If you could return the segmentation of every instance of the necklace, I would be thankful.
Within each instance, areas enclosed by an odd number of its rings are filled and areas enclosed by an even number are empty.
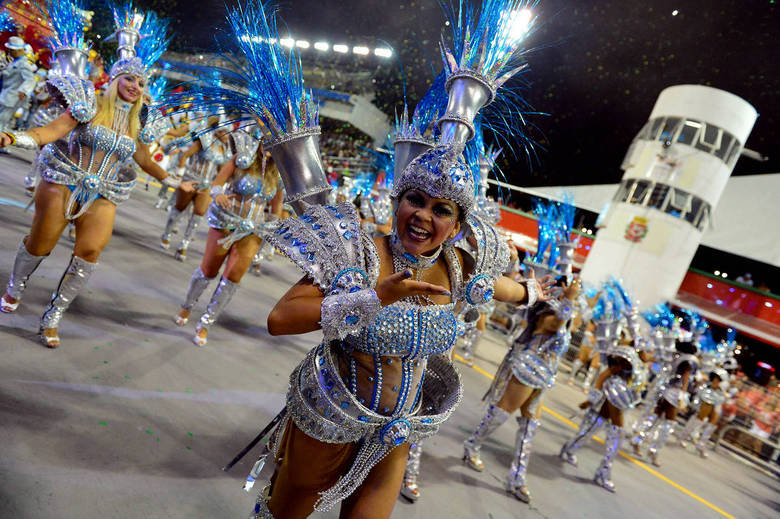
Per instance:
[[[129,115],[132,107],[132,103],[129,103],[119,98],[117,98],[111,130],[120,135],[125,135],[129,126]]]
[[[396,233],[390,237],[390,244],[394,262],[400,265],[400,269],[397,268],[396,272],[403,268],[410,268],[421,274],[422,271],[426,270],[434,265],[438,258],[442,249],[441,244],[430,256],[416,256],[406,251]]]
[[[442,248],[441,244],[434,253],[428,256],[416,256],[406,252],[397,235],[394,233],[390,239],[390,243],[393,260],[394,272],[399,272],[405,269],[410,269],[414,271],[414,279],[421,282],[423,271],[432,267],[438,259]],[[418,295],[403,299],[419,305],[434,305],[436,304],[428,295]]]

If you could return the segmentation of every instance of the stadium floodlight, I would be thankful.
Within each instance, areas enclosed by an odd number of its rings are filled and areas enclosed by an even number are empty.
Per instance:
[[[347,45],[339,44],[335,44],[337,45],[333,45],[333,51],[339,53],[347,53],[349,49]]]
[[[361,46],[356,46],[352,49],[354,54],[362,55],[366,55],[369,54],[369,50],[367,47]]]
[[[294,46],[295,42],[292,38],[283,38],[279,40],[279,42],[282,46],[290,48]]]
[[[310,46],[310,42],[305,40],[297,40],[296,42],[296,46],[303,49],[308,49]]]
[[[375,48],[374,50],[374,54],[379,57],[386,58],[388,58],[392,56],[392,50],[388,48]]]
[[[314,48],[319,51],[328,51],[330,47],[328,43],[326,42],[319,41],[314,43]]]

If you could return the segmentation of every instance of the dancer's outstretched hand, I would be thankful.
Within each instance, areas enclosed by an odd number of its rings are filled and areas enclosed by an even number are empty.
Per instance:
[[[7,133],[4,132],[0,132],[0,148],[4,148],[11,145],[13,141],[12,137]]]
[[[545,301],[551,299],[550,290],[556,281],[549,275],[545,275],[542,279],[536,279],[534,270],[530,269],[528,278],[526,280],[528,284],[536,284],[537,301]]]
[[[220,207],[226,210],[230,210],[230,199],[227,194],[221,193],[214,198],[214,202]]]
[[[191,193],[195,191],[194,185],[194,181],[184,181],[179,184],[179,189],[183,192],[187,193]]]
[[[447,289],[441,286],[425,282],[408,279],[412,276],[412,271],[408,269],[401,272],[395,273],[381,280],[375,287],[375,291],[382,305],[386,306],[402,299],[415,296],[421,296],[442,295],[447,296],[451,295]]]

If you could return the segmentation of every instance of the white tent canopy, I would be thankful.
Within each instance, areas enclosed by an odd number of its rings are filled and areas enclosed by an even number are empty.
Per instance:
[[[704,234],[701,244],[780,267],[780,173],[731,177],[713,214],[712,225]],[[577,207],[593,211],[600,212],[612,198],[617,189],[618,184],[573,186],[543,187],[523,191],[559,199],[563,193],[571,193]]]

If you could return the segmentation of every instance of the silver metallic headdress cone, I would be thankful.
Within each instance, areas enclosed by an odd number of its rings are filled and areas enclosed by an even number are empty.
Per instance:
[[[320,127],[313,127],[299,132],[287,134],[281,139],[272,140],[263,143],[266,150],[270,152],[280,173],[286,191],[285,202],[291,205],[296,214],[303,214],[307,204],[320,205],[327,205],[328,199],[328,193],[331,189],[326,177],[320,156],[318,137],[320,133]]]
[[[445,85],[448,95],[448,104],[445,112],[438,122],[441,135],[440,143],[445,144],[454,142],[464,144],[475,135],[474,120],[480,109],[493,101],[496,92],[486,79],[475,73],[468,71],[460,71],[449,76]]]
[[[559,251],[558,268],[561,274],[565,276],[570,281],[573,275],[574,251],[576,247],[576,242],[560,241],[556,244]]]
[[[75,47],[63,47],[54,50],[54,54],[60,69],[61,75],[73,75],[84,80],[87,77],[86,70],[88,54],[85,50]]]
[[[136,46],[139,42],[141,38],[140,33],[134,28],[126,26],[121,28],[116,31],[116,36],[118,44],[117,52],[119,60],[128,60],[136,57]]]
[[[557,271],[545,264],[539,263],[534,262],[529,260],[524,260],[523,265],[530,269],[532,269],[536,278],[540,279],[548,275],[557,275]]]

